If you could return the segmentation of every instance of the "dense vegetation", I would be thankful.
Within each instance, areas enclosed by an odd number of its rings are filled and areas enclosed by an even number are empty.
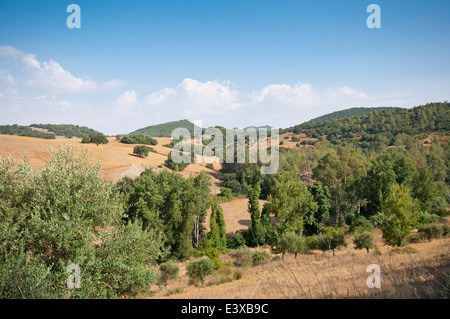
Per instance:
[[[157,141],[151,137],[143,134],[136,134],[132,135],[128,135],[121,138],[120,141],[121,143],[130,144],[138,144],[153,145],[157,145]]]
[[[310,137],[325,139],[335,145],[341,145],[352,144],[359,147],[380,152],[385,146],[396,146],[404,144],[404,139],[408,136],[429,132],[438,132],[446,134],[450,129],[450,121],[448,121],[450,114],[450,103],[445,102],[443,103],[433,103],[408,109],[387,109],[380,112],[376,110],[367,115],[356,117],[348,117],[329,121],[312,123],[305,123],[286,129],[285,132],[304,133]]]
[[[88,127],[69,124],[33,124],[29,127],[35,127],[50,130],[48,131],[53,132],[58,136],[64,136],[69,138],[76,137],[81,138],[86,135],[88,136],[95,135],[100,135],[101,133]]]
[[[140,221],[126,223],[122,220],[123,206],[114,190],[113,184],[103,180],[98,176],[99,166],[94,166],[85,153],[77,153],[69,147],[65,147],[52,152],[47,167],[42,171],[34,172],[26,162],[16,166],[10,158],[0,159],[0,298],[119,298],[125,295],[133,296],[140,292],[148,291],[150,283],[155,282],[158,272],[152,267],[163,255],[161,235],[152,229],[143,229]],[[78,289],[70,289],[66,282],[70,274],[65,271],[76,265],[81,269],[81,282]]]
[[[177,128],[184,128],[188,129],[192,137],[194,133],[194,124],[187,120],[180,120],[178,121],[174,121],[160,124],[146,127],[135,131],[130,133],[130,135],[139,134],[143,134],[154,137],[171,137],[172,132]],[[200,130],[201,132],[201,127]]]
[[[0,134],[9,135],[16,135],[21,136],[32,137],[48,139],[55,139],[55,135],[53,134],[46,133],[32,130],[31,127],[25,126],[21,126],[14,124],[16,125],[0,125]]]
[[[315,118],[305,123],[312,124],[321,122],[325,122],[338,119],[352,117],[358,117],[369,114],[376,110],[376,111],[380,112],[386,110],[390,110],[394,111],[401,110],[400,108],[382,107],[355,107],[353,108],[347,109],[334,112]]]

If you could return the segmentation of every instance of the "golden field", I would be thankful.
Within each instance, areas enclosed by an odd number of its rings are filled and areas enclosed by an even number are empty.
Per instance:
[[[209,298],[240,299],[263,299],[292,298],[296,299],[381,298],[414,298],[421,297],[442,298],[442,294],[449,295],[450,283],[449,275],[450,259],[450,247],[448,237],[427,242],[411,244],[408,246],[416,249],[417,253],[406,254],[394,253],[391,247],[384,244],[381,237],[381,231],[376,229],[374,239],[377,249],[368,253],[364,250],[355,250],[352,244],[353,236],[346,237],[347,247],[337,250],[334,257],[331,252],[312,251],[305,254],[301,254],[295,259],[293,254],[286,254],[286,261],[269,259],[262,264],[246,269],[239,269],[243,272],[242,279],[222,283],[219,274],[208,275],[202,288],[189,284],[185,269],[186,262],[179,263],[180,271],[179,278],[168,282],[167,287],[161,290],[156,286],[152,288],[153,293],[144,298],[205,299]],[[381,287],[369,289],[366,282],[371,273],[367,273],[367,267],[372,264],[379,265],[381,269]],[[232,259],[226,254],[222,254],[224,264]],[[231,271],[238,270],[233,266]]]

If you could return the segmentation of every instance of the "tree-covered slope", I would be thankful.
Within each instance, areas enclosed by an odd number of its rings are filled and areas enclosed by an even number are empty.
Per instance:
[[[381,111],[375,110],[367,115],[342,118],[323,122],[312,123],[308,122],[286,129],[285,131],[297,133],[304,133],[308,136],[315,137],[325,136],[331,142],[340,142],[354,138],[356,133],[361,133],[363,137],[361,141],[374,135],[381,136],[385,139],[392,139],[399,134],[413,135],[426,132],[445,132],[450,130],[450,103],[444,102],[442,103],[431,103],[409,109],[388,109]]]
[[[184,120],[175,121],[154,125],[139,129],[135,131],[130,133],[130,135],[141,134],[148,135],[154,137],[170,137],[172,132],[177,128],[184,128],[188,129],[193,136],[194,128],[194,124],[188,120],[184,119]]]
[[[347,109],[334,112],[315,118],[305,123],[313,124],[316,123],[329,121],[348,117],[368,115],[374,111],[380,112],[389,109],[393,111],[401,110],[401,108],[387,107],[356,107]]]
[[[77,125],[67,124],[33,124],[29,126],[39,128],[46,129],[54,133],[58,136],[64,136],[69,138],[73,137],[77,137],[81,138],[84,136],[99,135],[101,133],[93,129],[83,126],[81,127]]]

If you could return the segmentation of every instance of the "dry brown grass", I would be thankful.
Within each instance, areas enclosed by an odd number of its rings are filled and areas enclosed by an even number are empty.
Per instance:
[[[181,263],[180,278],[169,283],[168,288],[179,287],[180,293],[175,293],[168,295],[157,289],[147,298],[175,298],[180,299],[197,298],[201,299],[216,298],[232,299],[237,298],[273,299],[298,298],[306,299],[315,298],[448,298],[450,294],[450,252],[448,238],[434,240],[429,243],[419,243],[409,245],[419,252],[414,254],[395,254],[391,252],[392,248],[382,242],[380,230],[375,230],[375,243],[379,252],[372,251],[368,253],[364,250],[357,250],[353,248],[351,235],[347,239],[348,247],[336,251],[336,255],[314,251],[299,256],[296,260],[293,255],[288,254],[285,261],[269,261],[261,265],[244,270],[242,279],[211,286],[197,287],[188,284],[188,279],[183,268],[186,263]],[[381,269],[381,288],[368,289],[366,282],[370,273],[365,272],[370,264],[378,264]]]
[[[72,145],[75,149],[88,149],[92,156],[93,161],[101,163],[100,177],[115,182],[125,176],[133,178],[138,177],[145,169],[152,168],[157,172],[167,168],[163,165],[171,149],[161,145],[170,144],[170,138],[154,138],[158,141],[158,145],[152,147],[157,153],[150,152],[147,158],[141,158],[133,155],[133,151],[134,145],[119,143],[115,137],[108,138],[109,142],[107,145],[82,144],[80,138],[49,140],[27,137],[4,135],[0,135],[0,156],[5,157],[11,155],[15,161],[21,161],[25,154],[28,158],[29,162],[32,167],[39,169],[46,167],[46,162],[49,158],[48,150],[66,144]],[[205,171],[211,175],[213,185],[211,188],[212,192],[217,193],[220,191],[220,182],[217,177],[218,172],[208,169],[203,165],[199,164],[191,164],[183,172],[179,172],[184,176],[195,175],[201,171]]]
[[[223,210],[227,233],[231,232],[235,232],[239,230],[244,230],[248,228],[251,223],[250,214],[248,211],[248,198],[237,198],[229,202],[224,202],[220,203],[220,206]],[[205,224],[206,227],[209,231],[209,220],[211,212],[211,209],[208,209]],[[259,200],[259,206],[261,212],[263,206],[267,201],[263,200]]]

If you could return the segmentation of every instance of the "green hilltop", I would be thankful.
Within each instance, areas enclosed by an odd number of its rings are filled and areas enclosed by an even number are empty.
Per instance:
[[[150,126],[145,127],[132,132],[128,135],[143,134],[148,135],[154,137],[171,137],[172,131],[178,128],[184,128],[188,129],[192,137],[194,132],[194,127],[201,129],[193,123],[188,120],[184,119],[183,120],[175,121],[168,122]]]

